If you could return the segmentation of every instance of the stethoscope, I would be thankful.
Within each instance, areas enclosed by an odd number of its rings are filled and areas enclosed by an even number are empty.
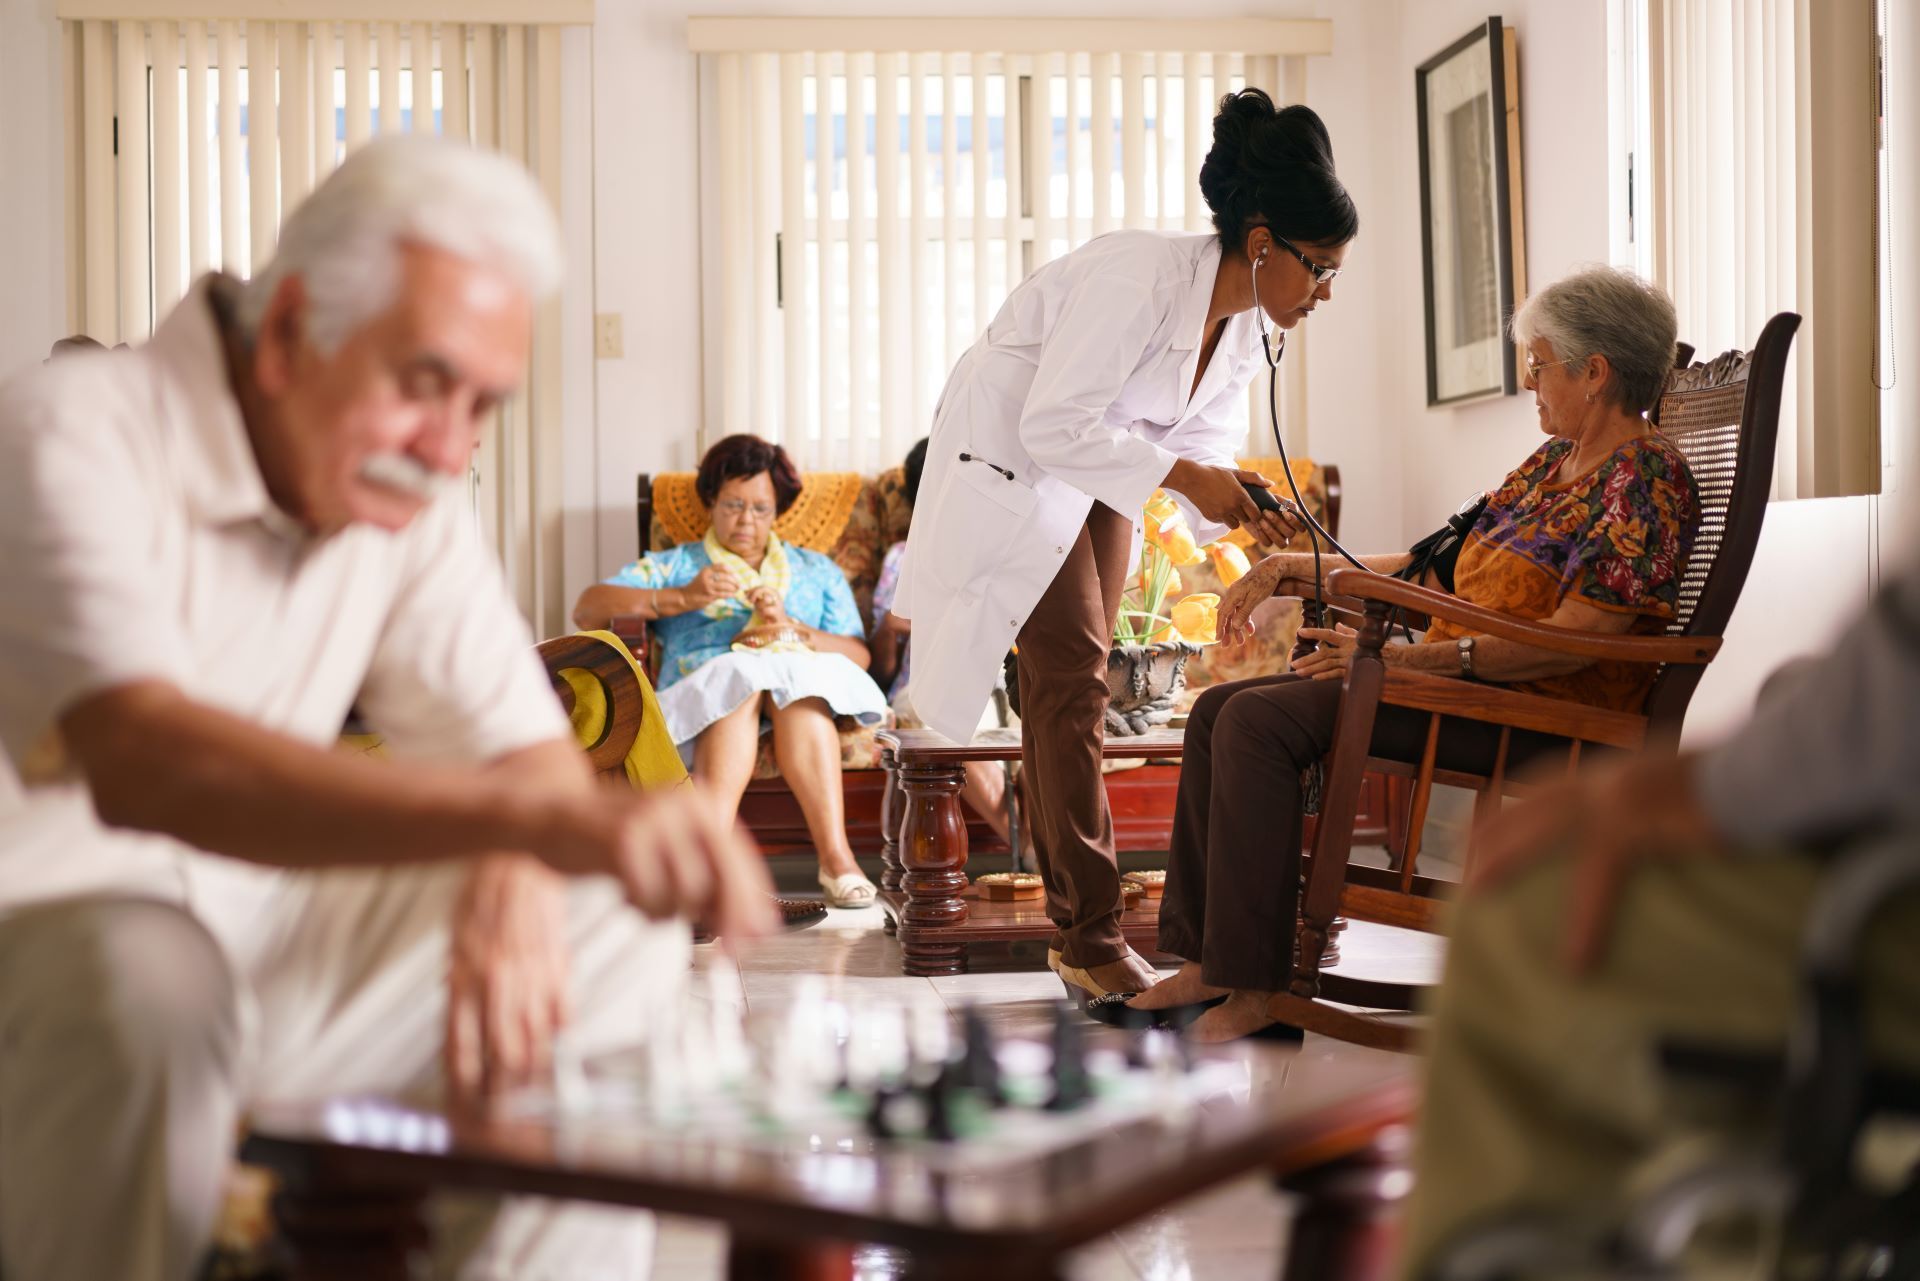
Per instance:
[[[1296,513],[1306,524],[1313,550],[1317,602],[1325,609],[1320,586],[1322,573],[1320,543],[1322,539],[1351,566],[1364,572],[1371,572],[1360,560],[1341,545],[1309,511],[1295,481],[1278,421],[1277,406],[1277,377],[1269,379],[1269,407],[1271,431],[1293,500]],[[1286,331],[1280,331],[1278,349],[1274,350],[1258,293],[1258,272],[1269,252],[1263,248],[1252,263],[1251,276],[1255,315],[1261,352],[1270,370],[1277,374],[1278,364],[1285,351]]]

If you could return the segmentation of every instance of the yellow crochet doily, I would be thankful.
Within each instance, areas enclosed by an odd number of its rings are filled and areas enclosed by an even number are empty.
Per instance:
[[[805,475],[800,493],[791,507],[775,521],[775,530],[785,542],[830,555],[843,532],[861,491],[862,479],[856,472],[818,472]],[[673,545],[701,540],[710,524],[710,510],[700,501],[695,487],[696,473],[678,472],[656,475],[652,487],[655,515]]]

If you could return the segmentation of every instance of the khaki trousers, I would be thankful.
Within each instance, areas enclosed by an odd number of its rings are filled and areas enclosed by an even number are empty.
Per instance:
[[[1418,1278],[1449,1240],[1482,1224],[1527,1211],[1612,1218],[1627,1193],[1679,1155],[1726,1138],[1727,1114],[1700,1106],[1701,1087],[1674,1081],[1655,1058],[1662,1041],[1715,1042],[1738,1048],[1780,1049],[1798,999],[1800,937],[1824,866],[1808,857],[1756,851],[1731,858],[1686,858],[1645,864],[1633,874],[1619,902],[1607,956],[1590,976],[1571,977],[1559,958],[1570,883],[1563,861],[1544,863],[1495,891],[1467,896],[1452,917],[1446,976],[1436,1004],[1403,1274]],[[1890,907],[1866,939],[1869,1037],[1884,1060],[1920,1069],[1920,904],[1910,898]]]
[[[1018,666],[1026,804],[1032,824],[1037,861],[1056,931],[1051,944],[1072,966],[1091,967],[1119,959],[1128,950],[1120,929],[1121,893],[1111,818],[1100,765],[1109,690],[1106,680],[1107,659],[1131,555],[1133,521],[1096,501],[1063,564],[1018,634]]]
[[[194,1275],[221,1202],[239,1118],[251,1099],[381,1091],[429,1104],[438,1096],[449,922],[465,868],[449,866],[288,874],[273,895],[256,954],[231,957],[184,907],[150,900],[83,898],[21,910],[0,920],[0,1278],[10,1281],[181,1281]],[[482,1281],[628,1281],[645,1277],[651,1264],[652,1221],[632,1212],[574,1204],[462,1197],[436,1203],[434,1275]],[[632,1045],[682,991],[690,953],[685,928],[650,925],[625,906],[612,882],[582,883],[569,895],[573,1011],[565,1052],[589,1057]]]

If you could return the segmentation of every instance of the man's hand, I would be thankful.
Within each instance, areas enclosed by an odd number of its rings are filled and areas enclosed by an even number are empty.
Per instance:
[[[715,601],[732,597],[740,591],[741,585],[732,573],[718,565],[709,564],[681,589],[685,603],[690,611],[701,609]]]
[[[591,794],[565,798],[555,816],[553,835],[535,846],[550,866],[572,874],[611,874],[621,881],[633,906],[654,919],[679,916],[704,920],[726,941],[733,944],[768,933],[779,923],[771,900],[772,886],[759,848],[709,794],[695,784],[643,793],[596,787]]]
[[[476,860],[456,905],[452,927],[444,1049],[447,1080],[455,1093],[473,1096],[493,1093],[537,1080],[550,1069],[553,1042],[568,1018],[565,891],[561,877],[533,859],[517,855],[495,855]]]
[[[1725,846],[1698,803],[1694,789],[1692,757],[1653,752],[1548,785],[1517,806],[1498,812],[1475,833],[1469,892],[1500,883],[1546,856],[1564,853],[1574,858],[1564,936],[1564,958],[1575,974],[1588,972],[1604,954],[1617,898],[1627,877],[1641,861],[1723,855]]]

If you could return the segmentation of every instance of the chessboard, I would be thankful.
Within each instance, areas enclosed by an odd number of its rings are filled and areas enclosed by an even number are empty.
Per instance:
[[[605,1143],[687,1144],[757,1153],[823,1153],[872,1157],[907,1151],[921,1167],[972,1172],[1067,1148],[1128,1125],[1178,1126],[1211,1097],[1247,1092],[1249,1065],[1233,1055],[1196,1056],[1173,1031],[1120,1032],[1095,1025],[1068,1002],[1059,1003],[1044,1036],[1002,1036],[979,1009],[952,1012],[936,998],[920,1002],[831,1000],[822,984],[803,984],[782,1009],[751,1019],[719,994],[740,989],[720,965],[642,1052],[589,1065],[558,1058],[553,1084],[523,1091],[508,1101],[507,1114]]]

